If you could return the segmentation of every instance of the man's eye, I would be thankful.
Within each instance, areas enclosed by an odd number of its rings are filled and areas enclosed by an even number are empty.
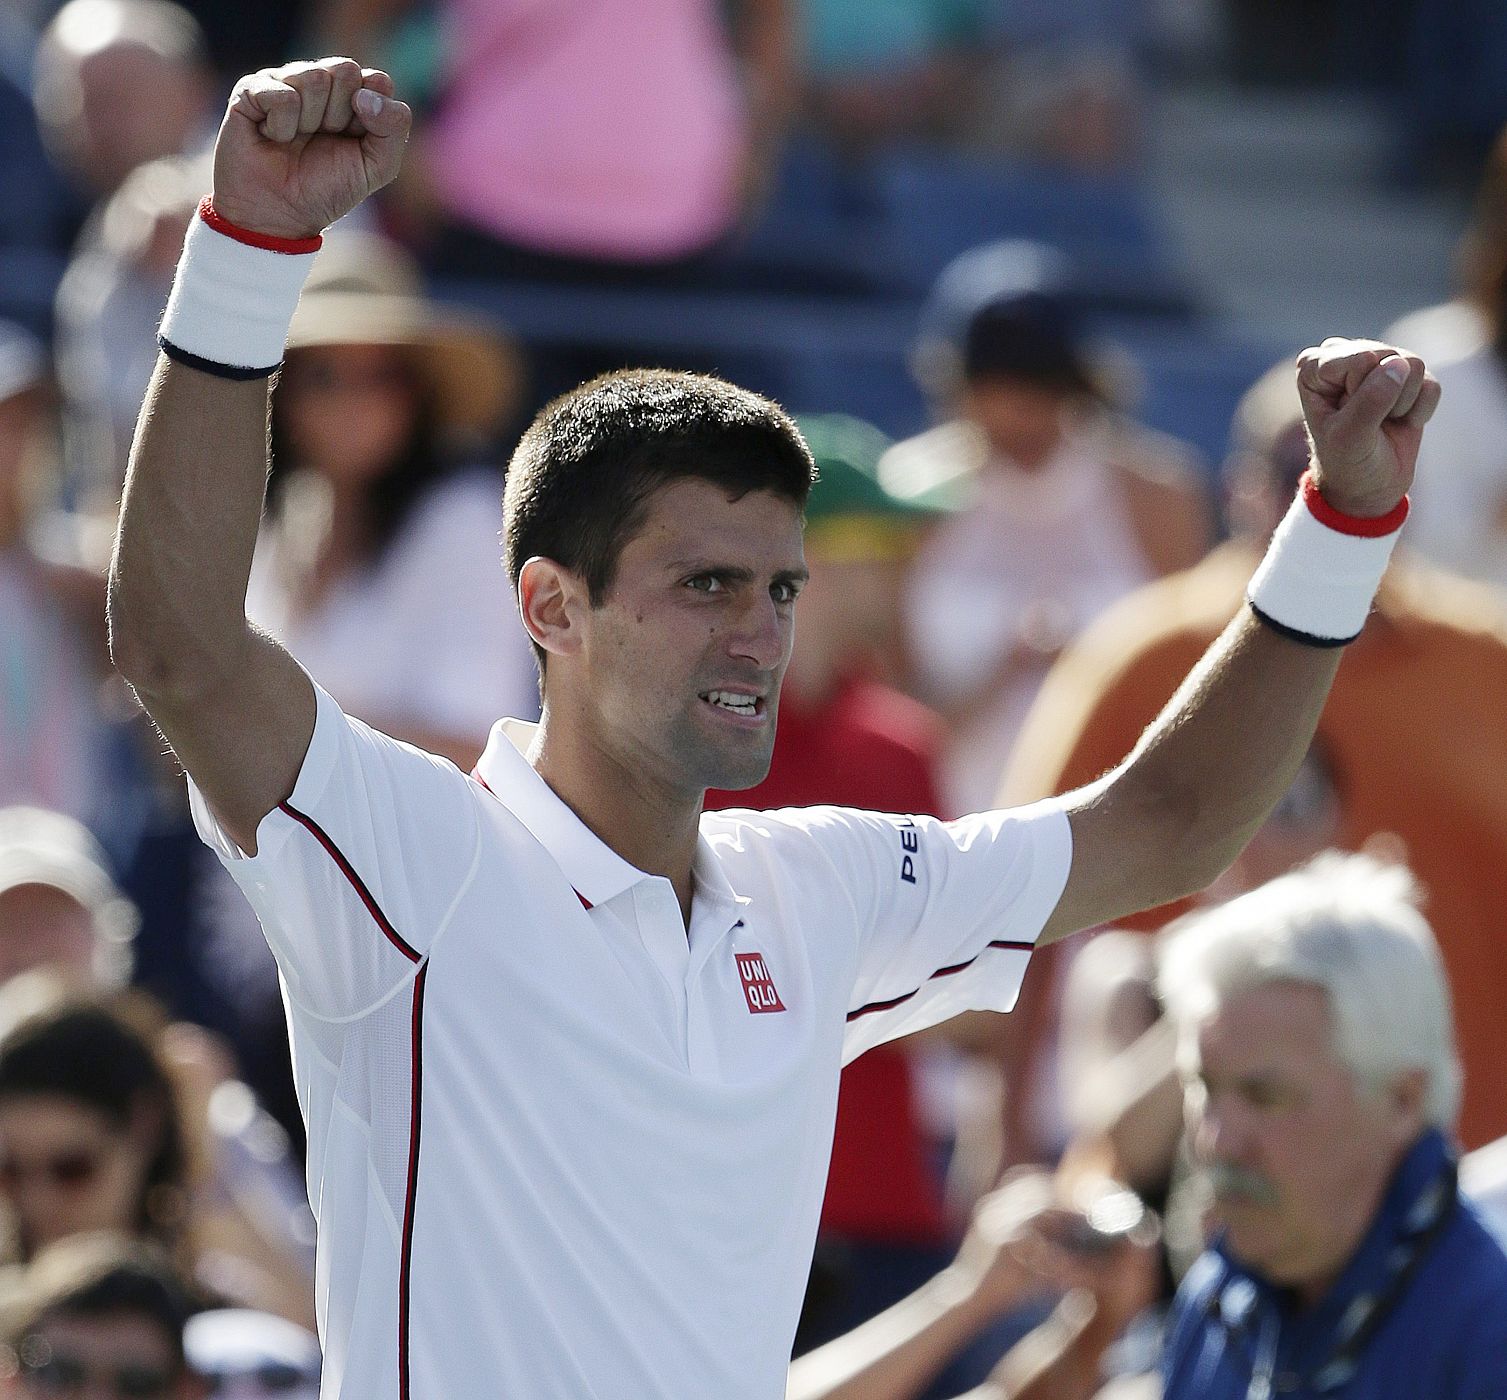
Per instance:
[[[777,604],[786,604],[793,603],[799,595],[799,586],[792,583],[785,582],[773,585],[771,589],[771,595]]]
[[[686,585],[694,590],[710,594],[722,591],[723,586],[721,580],[714,575],[708,574],[700,574],[686,580]]]

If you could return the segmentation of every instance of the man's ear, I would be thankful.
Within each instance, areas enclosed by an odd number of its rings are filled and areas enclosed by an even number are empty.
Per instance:
[[[1387,1086],[1386,1093],[1392,1119],[1402,1142],[1410,1142],[1424,1126],[1425,1107],[1429,1086],[1429,1075],[1425,1069],[1411,1068],[1396,1075]]]
[[[541,556],[527,560],[520,571],[518,586],[520,612],[526,629],[535,643],[551,656],[577,654],[582,647],[584,618],[589,609],[589,600],[584,582],[577,574],[555,561]]]

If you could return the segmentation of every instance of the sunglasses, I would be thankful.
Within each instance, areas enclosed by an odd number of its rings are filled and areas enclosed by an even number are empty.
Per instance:
[[[257,1366],[224,1371],[207,1370],[201,1367],[198,1372],[207,1383],[209,1397],[233,1393],[239,1395],[280,1396],[303,1390],[312,1390],[318,1385],[318,1378],[301,1368],[282,1363],[269,1362]]]
[[[65,1151],[31,1162],[7,1155],[0,1157],[0,1189],[12,1193],[34,1179],[39,1179],[59,1190],[77,1190],[91,1185],[101,1170],[103,1154],[100,1150],[79,1148]]]
[[[173,1372],[155,1367],[128,1364],[115,1367],[97,1367],[76,1356],[46,1348],[44,1356],[29,1362],[22,1359],[20,1372],[29,1393],[45,1396],[68,1397],[83,1395],[87,1386],[91,1393],[106,1393],[118,1400],[163,1400],[171,1394],[175,1379]]]

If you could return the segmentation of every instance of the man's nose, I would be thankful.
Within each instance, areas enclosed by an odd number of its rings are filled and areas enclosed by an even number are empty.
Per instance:
[[[787,613],[778,607],[773,598],[764,595],[754,597],[741,609],[729,638],[729,651],[731,655],[752,661],[762,670],[773,670],[783,661],[790,642],[792,623]]]
[[[1227,1101],[1211,1097],[1204,1105],[1195,1133],[1195,1140],[1199,1157],[1206,1162],[1241,1162],[1248,1147],[1249,1134],[1240,1109]]]

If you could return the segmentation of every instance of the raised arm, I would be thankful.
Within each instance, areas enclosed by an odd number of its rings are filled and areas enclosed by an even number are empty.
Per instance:
[[[177,316],[190,346],[172,345],[159,361],[138,422],[110,573],[108,612],[112,658],[238,844],[252,852],[259,820],[290,794],[313,731],[316,701],[304,673],[277,643],[249,626],[243,607],[266,483],[269,385],[281,352],[277,320],[284,332],[299,285],[296,268],[259,288],[254,259],[303,258],[323,229],[396,175],[411,119],[407,106],[393,99],[390,78],[344,59],[330,59],[259,72],[237,83],[216,141],[211,227],[194,229],[207,256],[190,251],[181,265],[173,303],[200,309]]]
[[[1355,544],[1396,515],[1412,481],[1421,434],[1439,399],[1439,386],[1416,357],[1374,342],[1330,340],[1299,357],[1298,381],[1312,443],[1316,510],[1329,514],[1349,543],[1312,537],[1316,528],[1298,504],[1293,518],[1304,530],[1280,533],[1264,569],[1286,619],[1263,618],[1247,604],[1211,648],[1123,764],[1069,798],[1074,855],[1067,887],[1041,938],[1047,941],[1160,904],[1204,887],[1234,859],[1290,784],[1311,739],[1343,650],[1333,629],[1306,626],[1308,615],[1325,622],[1328,591],[1338,596],[1363,585],[1371,549]]]

